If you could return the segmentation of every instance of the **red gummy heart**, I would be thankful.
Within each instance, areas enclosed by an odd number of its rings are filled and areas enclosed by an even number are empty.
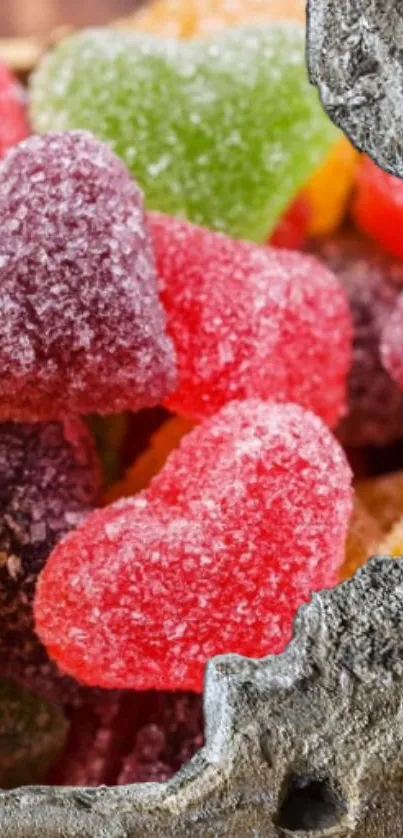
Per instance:
[[[149,213],[148,220],[154,244],[161,299],[167,313],[167,327],[175,345],[178,361],[178,381],[176,390],[164,401],[168,408],[191,419],[200,420],[213,414],[231,400],[257,397],[278,402],[295,402],[317,413],[332,428],[345,412],[347,376],[351,362],[352,324],[347,298],[338,278],[311,256],[267,247],[258,247],[161,214]]]
[[[61,667],[89,684],[115,688],[201,690],[205,660],[218,653],[235,652],[255,657],[282,650],[289,639],[293,614],[312,591],[333,584],[344,555],[344,543],[351,507],[350,470],[341,447],[320,419],[296,405],[275,405],[257,400],[230,403],[213,418],[189,433],[146,492],[91,514],[84,524],[56,547],[39,579],[36,603],[37,633]]]
[[[0,420],[40,420],[62,417],[67,413],[110,413],[157,404],[174,384],[173,348],[165,333],[164,315],[157,295],[154,263],[144,216],[141,193],[122,164],[107,147],[85,132],[35,136],[13,149],[2,164],[0,175],[0,366]]]

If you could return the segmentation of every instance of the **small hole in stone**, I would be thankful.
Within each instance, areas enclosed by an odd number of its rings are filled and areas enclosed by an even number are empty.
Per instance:
[[[287,779],[283,792],[281,805],[276,820],[277,828],[291,832],[304,832],[319,831],[338,824],[347,807],[334,791],[327,780],[320,780],[293,774]]]

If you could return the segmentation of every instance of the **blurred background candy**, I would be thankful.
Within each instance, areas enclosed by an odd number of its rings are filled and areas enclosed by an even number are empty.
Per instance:
[[[85,426],[78,420],[70,420],[64,423],[26,424],[0,424],[0,676],[8,676],[52,699],[75,700],[81,693],[80,685],[60,673],[35,634],[33,625],[32,606],[37,577],[53,547],[70,530],[78,525],[95,504],[100,486],[100,471],[94,447]]]
[[[370,240],[359,233],[351,230],[341,231],[310,244],[310,250],[332,270],[342,283],[348,298],[353,319],[353,361],[349,377],[349,410],[339,429],[340,439],[349,446],[382,445],[403,437],[403,394],[384,367],[380,355],[380,345],[383,329],[394,309],[403,287],[403,262],[389,256]]]
[[[66,740],[68,724],[62,709],[55,705],[47,703],[31,692],[0,677],[0,787],[3,789],[39,783],[45,780],[49,769],[61,752]]]
[[[370,159],[363,154],[356,172],[356,185],[354,199],[352,205],[352,215],[358,227],[365,232],[393,256],[403,259],[403,235],[402,231],[403,217],[403,180],[387,173],[382,170]]]
[[[27,97],[24,90],[5,63],[0,62],[0,160],[10,148],[28,136],[30,130],[28,121],[27,108]]]

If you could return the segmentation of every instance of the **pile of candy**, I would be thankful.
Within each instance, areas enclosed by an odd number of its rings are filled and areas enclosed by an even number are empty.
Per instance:
[[[44,781],[69,785],[93,785],[167,779],[203,744],[202,693],[204,666],[212,655],[230,652],[256,657],[282,651],[291,637],[293,614],[314,592],[348,576],[375,551],[403,554],[403,247],[400,237],[403,185],[355,151],[328,120],[307,77],[301,0],[160,0],[121,28],[85,31],[62,42],[40,63],[25,95],[5,67],[0,69],[0,356],[0,786]]]

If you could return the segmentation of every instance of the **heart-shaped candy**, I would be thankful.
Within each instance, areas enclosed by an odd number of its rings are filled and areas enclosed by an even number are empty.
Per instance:
[[[43,63],[32,80],[32,117],[35,128],[40,131],[86,128],[107,142],[124,160],[144,190],[148,208],[160,210],[239,237],[264,242],[280,215],[339,135],[321,107],[316,91],[309,84],[305,64],[304,27],[297,23],[285,22],[223,31],[211,39],[186,43],[134,33],[90,30],[63,42]]]
[[[7,156],[0,169],[0,419],[27,420],[62,418],[69,413],[113,413],[128,409],[134,410],[158,403],[174,384],[174,364],[172,344],[165,334],[164,316],[157,294],[154,262],[144,215],[141,193],[121,163],[107,147],[86,132],[73,132],[34,137],[20,144]]]
[[[257,400],[230,403],[212,418],[189,433],[145,492],[96,512],[55,548],[39,579],[35,609],[37,632],[63,670],[91,684],[106,687],[145,689],[201,689],[203,669],[208,658],[218,653],[235,652],[254,657],[282,650],[290,636],[293,614],[313,590],[333,584],[344,557],[344,544],[351,507],[351,474],[343,450],[320,419],[296,405],[275,405]]]
[[[161,300],[167,313],[167,328],[176,348],[178,363],[177,387],[164,403],[170,410],[196,421],[212,415],[229,401],[255,397],[280,402],[295,402],[317,413],[333,428],[345,411],[346,379],[351,363],[352,323],[346,295],[337,278],[313,258],[304,254],[264,247],[237,240],[159,213],[148,213],[148,222],[154,246]]]

